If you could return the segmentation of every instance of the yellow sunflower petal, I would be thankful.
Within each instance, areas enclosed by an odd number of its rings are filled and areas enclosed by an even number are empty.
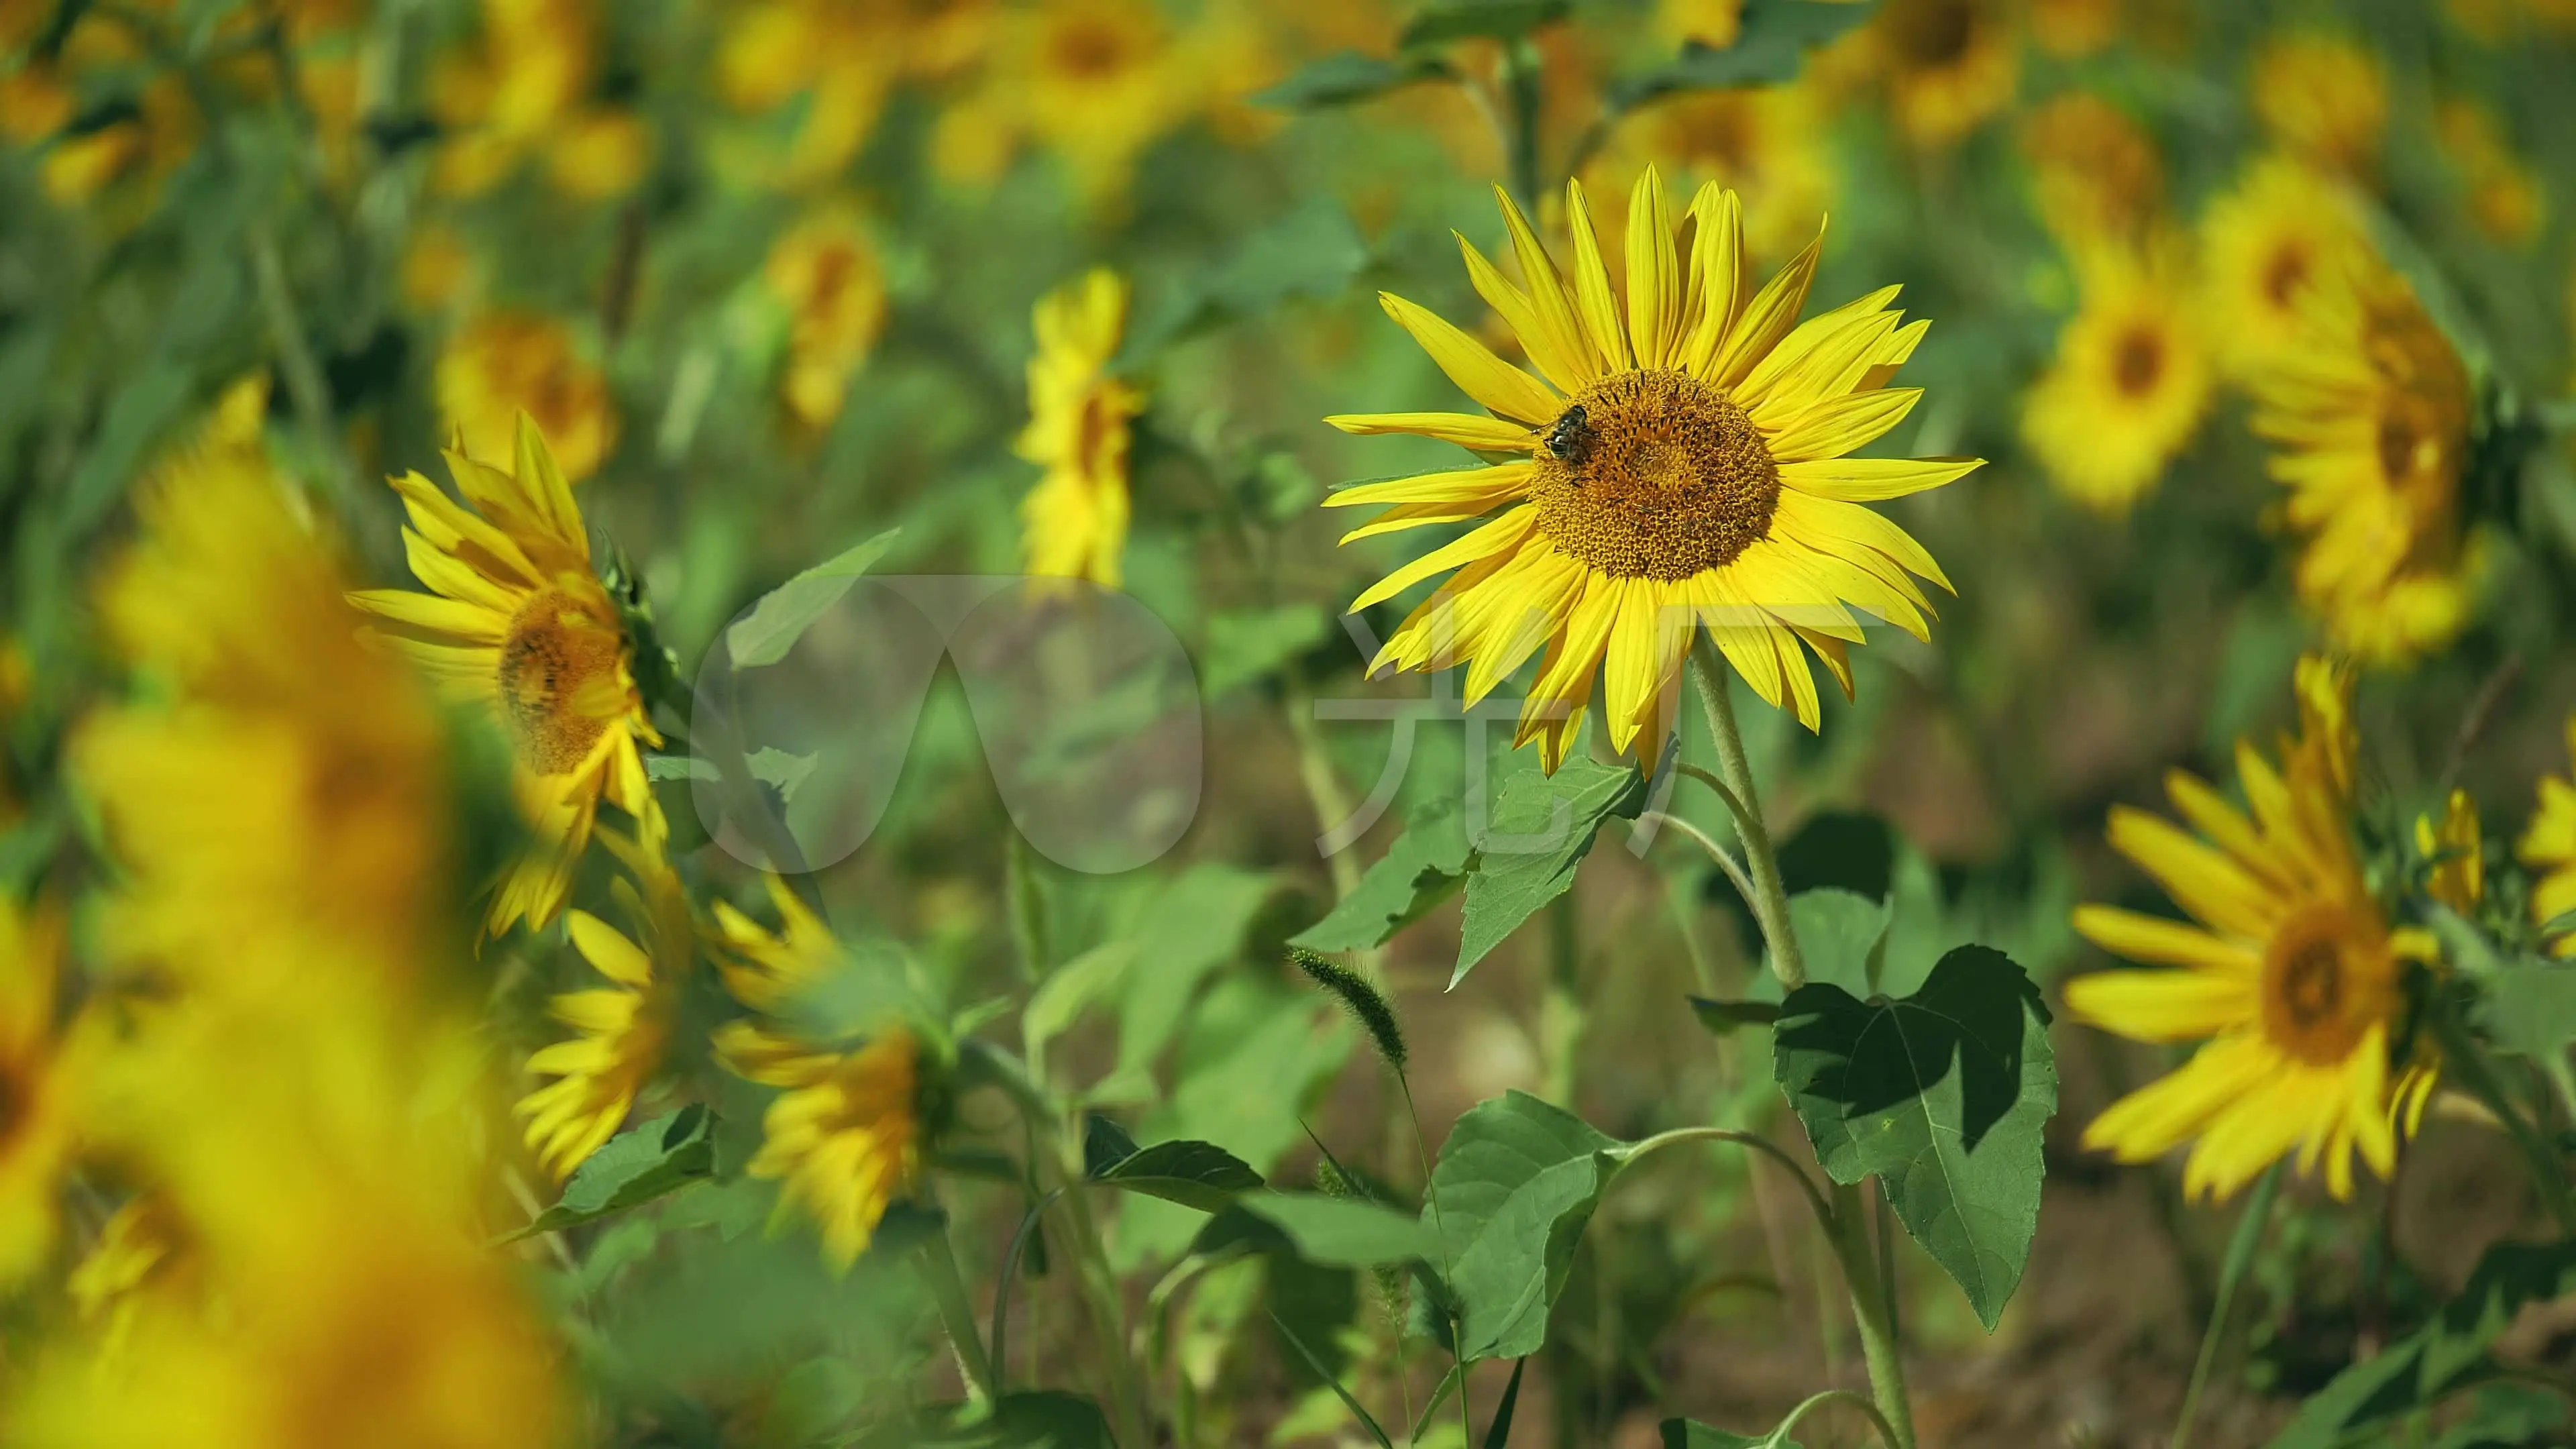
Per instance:
[[[1452,442],[1479,452],[1529,451],[1536,441],[1531,428],[1502,419],[1465,414],[1434,412],[1405,413],[1336,415],[1324,419],[1329,425],[1353,435],[1411,434]]]
[[[1545,385],[1500,358],[1478,340],[1428,310],[1391,293],[1379,293],[1382,308],[1414,337],[1444,373],[1476,402],[1503,416],[1529,423],[1546,423],[1563,411],[1562,401]]]
[[[1353,601],[1347,612],[1355,613],[1391,598],[1432,576],[1517,546],[1535,525],[1536,511],[1526,505],[1516,508],[1447,545],[1403,565]]]
[[[1784,267],[1746,304],[1715,352],[1704,376],[1721,387],[1732,387],[1751,371],[1792,328],[1805,304],[1819,257],[1824,233],[1822,226],[1816,238]]]
[[[1628,327],[1639,367],[1656,368],[1667,367],[1679,336],[1682,313],[1682,282],[1666,190],[1658,170],[1650,163],[1631,188],[1626,242]]]
[[[1856,503],[1883,501],[1946,486],[1985,464],[1983,459],[1868,459],[1841,457],[1781,463],[1778,470],[1782,485],[1818,496]]]
[[[1566,193],[1567,220],[1573,251],[1573,276],[1578,314],[1591,343],[1609,371],[1621,371],[1637,365],[1622,323],[1585,195],[1578,180],[1568,179]]]

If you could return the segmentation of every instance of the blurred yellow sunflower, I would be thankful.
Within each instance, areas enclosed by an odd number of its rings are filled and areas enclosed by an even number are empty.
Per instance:
[[[552,1017],[578,1034],[534,1053],[525,1064],[530,1074],[554,1079],[528,1092],[515,1106],[529,1149],[560,1180],[617,1132],[668,1051],[680,986],[695,956],[696,932],[686,895],[652,830],[632,837],[602,828],[599,839],[626,868],[612,888],[630,929],[623,933],[587,911],[575,909],[566,916],[571,942],[583,959],[612,985],[557,994],[548,1005]]]
[[[2306,540],[2293,574],[2301,599],[2320,616],[2335,647],[2373,663],[2398,663],[2447,644],[2466,624],[2481,568],[2481,549],[2462,533],[2459,496],[2468,452],[2472,400],[2465,368],[2406,280],[2374,254],[2355,251],[2293,295],[2301,326],[2296,343],[2251,374],[2255,431],[2274,446],[2269,472],[2290,490],[2283,517]]]
[[[2202,780],[2178,769],[2166,779],[2175,807],[2198,835],[2141,810],[2113,807],[2109,842],[2154,878],[2193,919],[2191,924],[2100,905],[2078,907],[2076,929],[2105,950],[2160,969],[2100,972],[2069,982],[2065,1002],[2078,1019],[2133,1040],[2162,1043],[2207,1041],[2180,1070],[2113,1103],[2085,1130],[2084,1144],[2128,1162],[2146,1162],[2191,1141],[2184,1190],[2225,1199],[2295,1149],[2303,1175],[2322,1169],[2333,1196],[2350,1197],[2355,1155],[2383,1178],[2392,1171],[2398,1139],[2415,1131],[2434,1073],[2419,1059],[2392,1070],[2392,1046],[2404,1026],[2403,962],[2433,962],[2436,944],[2419,929],[2390,928],[2366,881],[2351,831],[2354,754],[2350,670],[2310,655],[2295,670],[2300,730],[2282,743],[2277,765],[2240,741],[2236,764],[2251,816]]]
[[[85,718],[73,742],[73,770],[98,807],[123,875],[116,909],[105,917],[105,948],[121,968],[232,996],[306,991],[299,973],[316,958],[345,973],[351,960],[406,970],[434,957],[445,920],[439,882],[451,863],[445,735],[432,699],[412,670],[360,642],[338,552],[313,526],[268,456],[261,429],[268,388],[256,378],[229,389],[196,435],[157,463],[137,494],[138,537],[104,577],[99,611],[117,651],[154,690]]]
[[[2163,211],[2164,171],[2155,141],[2135,119],[2111,101],[2088,91],[2069,91],[2032,110],[2022,123],[2022,149],[2029,162],[2033,196],[2040,218],[2063,245],[2078,248],[2110,242],[2136,243]]]
[[[2576,914],[2576,787],[2566,777],[2550,775],[2538,783],[2536,809],[2516,847],[2517,857],[2535,873],[2530,902],[2531,920],[2550,935],[2552,952],[2561,957],[2576,956],[2576,921],[2562,920]],[[2576,718],[2570,718],[2566,737],[2571,757],[2576,757]]]
[[[454,450],[445,455],[465,503],[460,505],[415,471],[390,479],[409,513],[404,542],[412,570],[431,593],[379,588],[349,595],[358,608],[403,628],[392,639],[453,697],[488,706],[512,736],[518,804],[539,838],[499,883],[485,926],[495,936],[519,921],[540,927],[560,914],[603,799],[641,821],[651,806],[639,743],[660,744],[630,671],[631,646],[614,602],[592,570],[588,536],[566,479],[533,420],[521,414],[513,470],[505,472]]]
[[[2254,57],[2249,87],[2256,114],[2276,145],[2311,163],[2333,172],[2362,175],[2375,169],[2387,118],[2387,83],[2380,59],[2354,38],[2328,30],[2307,29],[2285,32],[2267,40]]]
[[[818,1223],[828,1259],[844,1270],[866,1249],[888,1206],[917,1181],[923,1134],[918,1040],[902,1026],[884,1028],[848,1052],[813,1044],[777,1020],[804,993],[848,964],[847,954],[822,921],[774,874],[767,882],[781,925],[774,933],[726,903],[716,905],[718,961],[729,991],[759,1016],[726,1024],[714,1037],[718,1058],[729,1071],[783,1091],[764,1114],[764,1144],[749,1166],[752,1175],[784,1181],[781,1207],[800,1206]]]
[[[183,1233],[166,1198],[147,1193],[128,1200],[111,1215],[84,1256],[67,1277],[65,1288],[83,1325],[96,1335],[96,1352],[101,1363],[114,1364],[125,1354],[147,1289],[194,1277]]]
[[[577,349],[571,329],[558,320],[511,312],[492,312],[467,324],[449,339],[436,363],[434,385],[440,411],[462,440],[461,452],[472,458],[511,457],[521,413],[534,417],[565,477],[578,481],[595,472],[614,446],[619,424],[604,376]]]
[[[625,195],[641,182],[651,158],[653,137],[641,117],[626,108],[591,103],[597,73],[601,22],[594,0],[483,0],[477,17],[481,32],[474,45],[442,56],[430,77],[430,107],[444,129],[433,177],[440,191],[470,197],[492,189],[531,158],[541,158],[559,189],[576,198],[595,200]]]
[[[2083,506],[2114,517],[2123,514],[2158,481],[2174,456],[2189,443],[2208,407],[2212,374],[2187,300],[2190,290],[2175,244],[2157,239],[2136,250],[2123,243],[2094,243],[2076,253],[2080,308],[2059,334],[2057,357],[2024,397],[2022,435],[2061,492]]]
[[[1908,533],[1864,505],[1945,485],[1980,465],[1980,460],[1847,459],[1905,418],[1921,391],[1883,385],[1919,342],[1929,323],[1902,324],[1890,286],[1800,324],[1822,235],[1757,291],[1745,271],[1739,200],[1711,183],[1691,203],[1686,256],[1659,175],[1650,167],[1630,193],[1624,312],[1601,254],[1580,184],[1567,189],[1574,262],[1569,283],[1509,196],[1496,191],[1528,290],[1509,282],[1463,236],[1459,242],[1477,292],[1502,316],[1546,381],[1503,361],[1482,343],[1413,303],[1382,293],[1384,308],[1490,416],[1429,412],[1337,416],[1326,420],[1347,433],[1430,436],[1509,462],[1344,488],[1326,506],[1395,505],[1343,539],[1500,515],[1396,570],[1349,606],[1363,611],[1445,571],[1457,570],[1387,641],[1371,668],[1442,669],[1469,662],[1466,697],[1479,700],[1544,644],[1548,650],[1518,726],[1520,742],[1539,738],[1546,768],[1555,770],[1578,735],[1596,676],[1602,677],[1612,749],[1659,752],[1672,725],[1670,692],[1698,626],[1762,697],[1816,729],[1821,709],[1805,652],[1811,648],[1849,693],[1848,645],[1864,640],[1851,603],[1924,638],[1929,602],[1911,575],[1949,587],[1938,566]]]
[[[827,1259],[843,1270],[864,1253],[891,1203],[911,1190],[918,1177],[922,1143],[918,1046],[910,1031],[889,1028],[847,1053],[805,1048],[782,1036],[742,1033],[719,1040],[728,1067],[749,1079],[782,1090],[763,1118],[763,1143],[747,1169],[754,1176],[783,1182],[781,1206],[801,1206],[819,1226]]]
[[[2006,6],[1994,0],[1892,0],[1854,36],[1855,69],[1882,92],[1901,133],[1916,146],[1929,149],[1946,148],[2007,107],[2016,95],[2020,74],[2020,33]]]
[[[2307,331],[2301,299],[2318,278],[2338,271],[2369,243],[2348,194],[2338,183],[2293,158],[2276,155],[2253,164],[2227,193],[2209,203],[2201,224],[2204,315],[2224,323],[2211,329],[2220,342],[2222,363],[2240,380],[2300,346]]]
[[[2484,899],[2484,848],[2478,811],[2466,790],[2454,788],[2448,796],[2443,817],[2438,824],[2428,815],[2418,815],[2413,832],[2419,855],[2429,863],[2425,890],[2435,901],[2465,915],[2474,912]]]
[[[882,266],[866,225],[853,207],[833,205],[820,208],[779,238],[769,254],[764,271],[766,285],[792,321],[781,391],[789,415],[808,433],[826,428],[839,414],[852,375],[870,352],[885,321],[887,298]]]
[[[1712,49],[1723,49],[1735,44],[1740,31],[1743,0],[1658,0],[1655,9],[1655,28],[1660,39],[1675,47],[1694,44]]]
[[[1008,87],[1018,98],[1030,134],[1065,160],[1083,197],[1094,206],[1114,206],[1122,202],[1138,159],[1149,145],[1184,121],[1201,103],[1200,80],[1177,34],[1152,0],[1042,0],[1019,15],[1007,55],[989,83]]]
[[[2515,151],[2495,110],[2471,98],[2451,97],[2438,104],[2435,113],[2435,135],[2450,163],[2460,175],[2470,218],[2494,241],[2510,246],[2524,246],[2535,240],[2547,217],[2546,192],[2532,168]]]
[[[1808,240],[1803,219],[1825,213],[1834,203],[1840,179],[1832,149],[1827,143],[1825,106],[1815,86],[1793,84],[1744,90],[1692,92],[1631,111],[1615,126],[1605,147],[1583,175],[1587,190],[1617,195],[1627,191],[1646,166],[1653,165],[1677,181],[1715,182],[1738,193],[1747,217],[1746,243],[1754,256],[1774,259],[1791,255]]]
[[[2123,21],[2123,0],[2030,0],[2027,22],[2032,40],[2042,51],[2061,59],[2073,59],[2094,54],[2108,47],[2119,36]]]
[[[73,1069],[58,1019],[61,930],[59,917],[0,897],[0,1294],[44,1264],[60,1229],[62,1177],[75,1140]]]
[[[1107,370],[1121,343],[1129,294],[1126,279],[1103,267],[1065,284],[1038,301],[1033,316],[1037,347],[1026,369],[1032,418],[1015,445],[1020,456],[1045,470],[1022,504],[1024,570],[1035,576],[1084,578],[1113,589],[1122,583],[1121,559],[1130,513],[1128,464],[1131,420],[1143,411],[1144,393]]]

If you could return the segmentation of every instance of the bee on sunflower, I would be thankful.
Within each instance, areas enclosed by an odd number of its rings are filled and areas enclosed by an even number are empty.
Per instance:
[[[800,1206],[820,1228],[826,1258],[843,1271],[867,1250],[889,1207],[917,1184],[930,1127],[922,1042],[909,1026],[885,1024],[848,1049],[811,1042],[776,1019],[802,993],[850,964],[847,954],[818,916],[772,875],[769,892],[782,924],[774,933],[726,903],[716,906],[720,971],[733,995],[761,1018],[728,1023],[715,1037],[719,1061],[740,1077],[781,1091],[764,1114],[762,1145],[747,1169],[753,1176],[782,1182],[781,1210]]]
[[[518,805],[539,839],[505,874],[487,911],[486,931],[495,937],[517,923],[543,927],[561,913],[603,800],[644,821],[651,803],[640,747],[661,744],[633,678],[631,643],[613,597],[593,571],[589,540],[569,484],[533,420],[520,414],[514,467],[507,472],[451,449],[445,455],[464,501],[454,501],[416,471],[389,480],[407,507],[406,553],[414,573],[430,592],[378,588],[348,595],[355,606],[402,629],[384,636],[423,667],[452,697],[490,707],[513,739]]]
[[[2075,911],[2075,929],[2102,949],[2157,969],[2098,972],[2069,983],[2065,1001],[2077,1019],[2136,1041],[2205,1043],[2183,1067],[2110,1105],[2085,1131],[2084,1143],[2126,1162],[2147,1162],[2189,1142],[2185,1191],[2225,1199],[2292,1152],[2303,1175],[2321,1170],[2334,1197],[2350,1197],[2356,1157],[2384,1179],[2393,1171],[2397,1142],[2415,1132],[2437,1077],[2430,1055],[2409,1049],[2407,972],[2436,962],[2439,949],[2423,929],[2392,925],[2369,886],[2352,831],[2356,748],[2349,667],[2310,655],[2294,671],[2300,725],[2272,761],[2241,740],[2235,758],[2249,814],[2202,780],[2178,769],[2166,779],[2172,802],[2197,835],[2145,811],[2115,806],[2107,832],[2112,846],[2149,873],[2193,919],[2189,924],[2092,903]]]
[[[1630,192],[1624,308],[1603,259],[1581,186],[1568,183],[1573,275],[1560,271],[1515,203],[1496,191],[1527,288],[1510,281],[1461,236],[1468,274],[1543,376],[1533,376],[1426,309],[1386,293],[1384,308],[1489,415],[1426,412],[1342,415],[1325,420],[1349,434],[1414,433],[1508,461],[1344,488],[1326,506],[1393,505],[1342,542],[1413,527],[1492,519],[1395,570],[1349,606],[1362,611],[1439,574],[1455,571],[1390,637],[1371,667],[1434,670],[1469,664],[1465,696],[1473,703],[1546,646],[1515,743],[1539,739],[1546,769],[1561,766],[1600,679],[1611,748],[1654,757],[1672,730],[1677,674],[1699,627],[1762,698],[1816,729],[1822,717],[1808,651],[1851,693],[1848,647],[1865,639],[1851,605],[1925,638],[1931,606],[1915,577],[1949,588],[1937,562],[1904,530],[1865,505],[1950,484],[1983,460],[1848,458],[1906,418],[1921,390],[1885,386],[1929,326],[1901,319],[1892,285],[1800,324],[1822,235],[1757,290],[1746,272],[1740,203],[1732,192],[1704,185],[1678,231],[1660,175],[1650,166]]]

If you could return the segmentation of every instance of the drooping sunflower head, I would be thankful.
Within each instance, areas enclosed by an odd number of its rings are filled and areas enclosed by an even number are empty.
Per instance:
[[[2112,1105],[2086,1130],[2085,1143],[2142,1162],[2191,1141],[2185,1189],[2226,1198],[2294,1150],[2302,1173],[2322,1169],[2335,1196],[2350,1196],[2355,1156],[2385,1178],[2401,1132],[2411,1132],[2432,1084],[2433,1064],[2405,1048],[2408,962],[2430,962],[2437,949],[2419,930],[2392,927],[2364,876],[2352,833],[2351,671],[2312,657],[2297,670],[2301,725],[2271,760],[2241,742],[2236,753],[2244,807],[2184,771],[2167,777],[2173,803],[2192,831],[2126,806],[2112,812],[2110,842],[2157,881],[2192,920],[2188,924],[2095,904],[2077,909],[2076,929],[2108,951],[2158,969],[2096,973],[2068,984],[2066,1002],[2079,1020],[2150,1043],[2207,1040],[2184,1067]]]
[[[532,1054],[526,1065],[531,1074],[553,1079],[529,1092],[516,1104],[527,1146],[561,1180],[618,1131],[667,1053],[681,983],[695,958],[697,937],[687,897],[652,831],[632,836],[603,828],[599,837],[626,869],[612,887],[627,927],[622,930],[586,911],[572,910],[566,919],[574,950],[610,985],[558,994],[549,1011],[576,1035]]]
[[[722,900],[714,906],[719,967],[729,991],[745,1006],[770,1017],[780,1015],[795,998],[849,963],[848,955],[828,927],[782,879],[773,874],[766,877],[770,899],[782,922],[774,932]]]
[[[753,1176],[782,1181],[782,1206],[801,1207],[819,1227],[826,1256],[836,1269],[845,1270],[867,1249],[889,1206],[918,1182],[926,1137],[922,1099],[924,1084],[920,1043],[909,1029],[892,1026],[850,1051],[782,1050],[735,1064],[747,1077],[782,1090],[765,1115],[763,1144],[747,1169]]]
[[[2188,307],[2177,303],[2190,289],[2175,246],[2157,239],[2135,249],[2125,242],[2095,242],[2076,255],[2081,304],[2060,335],[2057,358],[2024,399],[2023,435],[2062,493],[2087,507],[2111,515],[2123,514],[2159,480],[2171,459],[2189,442],[2208,406],[2212,378],[2199,331]]]
[[[1327,506],[1394,505],[1343,540],[1500,514],[1398,569],[1351,604],[1364,610],[1439,574],[1456,570],[1390,637],[1372,668],[1439,669],[1468,664],[1467,698],[1480,699],[1544,646],[1547,653],[1521,717],[1520,740],[1540,739],[1547,769],[1561,764],[1601,679],[1612,749],[1660,751],[1684,654],[1700,628],[1762,697],[1816,728],[1821,716],[1807,650],[1850,692],[1847,646],[1863,639],[1852,605],[1923,637],[1929,605],[1914,576],[1948,584],[1919,543],[1863,504],[1941,486],[1979,466],[1977,460],[1848,459],[1910,412],[1920,390],[1884,386],[1927,328],[1890,309],[1893,286],[1799,324],[1822,238],[1757,290],[1745,272],[1740,205],[1733,194],[1706,185],[1678,226],[1652,167],[1630,192],[1624,297],[1613,285],[1580,185],[1568,184],[1572,275],[1559,270],[1518,208],[1503,196],[1502,211],[1526,286],[1513,283],[1461,237],[1471,281],[1520,342],[1539,377],[1503,360],[1475,338],[1401,297],[1382,296],[1387,311],[1488,414],[1404,413],[1337,416],[1326,421],[1351,434],[1408,433],[1449,441],[1507,462],[1341,489]]]
[[[616,603],[592,570],[588,537],[569,485],[532,418],[519,416],[514,468],[505,471],[453,450],[446,455],[463,501],[453,500],[416,472],[389,479],[406,506],[405,549],[414,572],[433,593],[386,589],[352,593],[351,603],[398,628],[387,636],[452,696],[488,707],[512,740],[520,808],[538,837],[534,850],[506,874],[486,923],[495,934],[520,920],[541,926],[559,914],[601,799],[641,819],[650,801],[639,742],[660,743],[632,674],[632,646]]]
[[[1128,301],[1127,280],[1100,267],[1042,297],[1033,312],[1037,346],[1026,370],[1032,417],[1015,444],[1018,454],[1045,470],[1023,503],[1023,567],[1034,576],[1084,578],[1113,589],[1121,584],[1121,558],[1129,517],[1130,424],[1145,406],[1141,389],[1108,371],[1122,339]]]
[[[2276,144],[2316,165],[2341,173],[2367,173],[2375,168],[2388,110],[2386,78],[2379,59],[2351,37],[2328,30],[2299,30],[2280,34],[2266,43],[2254,58],[2250,90],[2259,118]]]
[[[2369,243],[2343,186],[2293,157],[2275,156],[2255,163],[2229,192],[2211,203],[2202,221],[2203,309],[2223,344],[2221,355],[2233,376],[2249,377],[2300,345],[2306,330],[2302,299],[2321,279],[2340,274]]]
[[[520,415],[532,416],[547,441],[549,455],[567,478],[577,481],[594,473],[613,447],[619,424],[603,373],[579,350],[571,329],[560,321],[522,313],[495,312],[469,323],[449,339],[437,362],[434,382],[439,408],[462,440],[459,451],[475,458],[513,457]]]
[[[2336,647],[2375,663],[2399,662],[2445,643],[2466,625],[2480,567],[2481,550],[2463,530],[2460,493],[2469,452],[2472,400],[2468,375],[2454,347],[2403,277],[2373,252],[2355,250],[2294,295],[2298,326],[2293,344],[2250,375],[2255,431],[2274,446],[2271,474],[2291,490],[2284,517],[2307,540],[2293,575],[2303,601],[2322,618]]]

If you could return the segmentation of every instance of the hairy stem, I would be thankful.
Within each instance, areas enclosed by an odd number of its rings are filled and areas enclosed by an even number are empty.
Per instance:
[[[1891,1432],[1894,1449],[1915,1449],[1915,1434],[1894,1323],[1893,1306],[1883,1291],[1884,1285],[1875,1267],[1868,1226],[1857,1186],[1837,1184],[1833,1191],[1833,1245],[1850,1295],[1871,1387],[1871,1396]]]
[[[1787,991],[1794,991],[1805,983],[1803,959],[1790,922],[1786,894],[1773,845],[1765,825],[1732,705],[1726,666],[1716,656],[1714,644],[1703,636],[1693,644],[1689,665],[1719,756],[1720,773],[1736,815],[1754,895],[1753,908],[1770,950],[1772,966]]]

